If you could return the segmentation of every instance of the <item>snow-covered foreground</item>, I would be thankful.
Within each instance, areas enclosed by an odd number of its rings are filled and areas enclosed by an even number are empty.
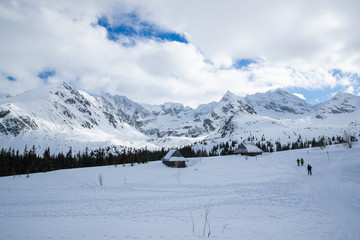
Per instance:
[[[208,221],[210,228],[206,225],[205,234],[207,239],[210,229],[210,238],[219,239],[360,239],[360,146],[356,145],[351,150],[340,145],[322,149],[308,149],[275,153],[254,157],[231,156],[191,159],[190,167],[183,169],[168,168],[159,161],[135,166],[113,166],[66,170],[22,176],[0,178],[0,239],[194,239],[203,238],[206,208],[209,207]],[[313,176],[307,176],[306,166],[309,162],[313,167]],[[301,157],[305,158],[305,165],[298,167],[295,160]],[[104,180],[100,187],[99,174]]]

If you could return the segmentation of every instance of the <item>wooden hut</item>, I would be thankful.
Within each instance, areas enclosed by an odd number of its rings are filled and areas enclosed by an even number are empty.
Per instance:
[[[234,151],[235,154],[239,154],[248,156],[252,156],[261,155],[263,151],[256,146],[256,145],[249,143],[241,143],[238,148]]]
[[[169,167],[185,168],[186,166],[186,161],[187,161],[178,150],[174,149],[172,149],[161,159],[164,164]]]

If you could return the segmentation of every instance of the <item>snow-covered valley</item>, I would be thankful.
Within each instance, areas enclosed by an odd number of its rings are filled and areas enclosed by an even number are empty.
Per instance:
[[[351,149],[339,144],[321,148],[314,148],[263,154],[257,157],[227,156],[189,159],[189,167],[181,169],[169,168],[159,161],[131,166],[110,166],[64,170],[26,175],[6,177],[0,177],[0,239],[184,239],[197,239],[201,238],[220,239],[342,239],[360,239],[360,145],[355,143]],[[306,167],[307,163],[313,166],[313,176],[307,175]],[[305,166],[297,166],[296,159],[303,157],[305,161]],[[207,223],[204,231],[206,208],[208,211]],[[100,186],[99,176],[103,178]]]

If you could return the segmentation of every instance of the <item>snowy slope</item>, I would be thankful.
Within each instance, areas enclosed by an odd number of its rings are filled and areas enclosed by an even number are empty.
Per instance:
[[[333,145],[322,150],[316,148],[265,154],[255,157],[230,156],[190,159],[190,167],[182,169],[168,168],[159,161],[134,166],[118,167],[111,166],[66,170],[35,174],[0,178],[0,231],[1,239],[168,239],[180,240],[204,238],[205,211],[209,205],[208,224],[205,228],[205,238],[218,239],[286,240],[291,239],[360,239],[360,180],[359,176],[360,162],[360,145],[355,145],[351,150],[341,145]],[[307,176],[306,166],[298,167],[295,160],[303,156],[306,165],[310,163],[313,167],[313,176]],[[103,177],[103,185],[100,187],[99,174]]]
[[[178,103],[166,103],[159,105],[140,104],[133,101],[124,96],[112,96],[108,94],[98,97],[94,97],[65,83],[60,83],[26,92],[19,95],[0,98],[0,145],[7,148],[11,147],[23,150],[26,145],[30,146],[35,145],[40,152],[49,146],[53,152],[66,151],[71,147],[76,151],[82,151],[87,147],[91,149],[108,146],[129,146],[137,148],[146,146],[150,148],[179,146],[205,140],[215,144],[233,139],[241,141],[249,138],[262,139],[269,141],[279,141],[284,144],[296,140],[300,135],[307,139],[317,138],[321,136],[331,137],[344,135],[344,130],[356,136],[360,134],[360,97],[355,95],[340,93],[327,102],[320,105],[312,105],[283,89],[279,89],[242,97],[237,96],[228,91],[219,102],[213,102],[201,105],[196,110]]]
[[[0,99],[3,98],[7,98],[11,97],[11,95],[2,93],[0,91]]]

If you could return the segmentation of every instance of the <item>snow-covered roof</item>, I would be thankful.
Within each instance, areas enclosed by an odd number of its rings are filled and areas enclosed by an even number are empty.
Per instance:
[[[161,159],[164,161],[186,161],[186,158],[183,157],[181,153],[177,150],[176,149],[172,149]]]
[[[263,151],[256,146],[257,145],[250,144],[244,144],[248,152],[261,152]]]
[[[261,153],[264,152],[255,145],[250,143],[249,143],[242,143],[239,147],[235,152],[238,153]]]
[[[173,149],[169,150],[169,152],[161,159],[164,160],[169,160],[176,150],[177,149]]]

